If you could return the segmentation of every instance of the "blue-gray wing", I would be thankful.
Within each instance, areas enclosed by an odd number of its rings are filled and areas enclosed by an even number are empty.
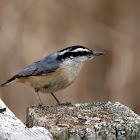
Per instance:
[[[59,68],[59,64],[54,63],[50,62],[46,63],[48,62],[36,61],[38,62],[32,63],[32,64],[28,66],[16,75],[16,77],[20,77],[33,76],[31,75],[35,76],[38,75],[47,74],[55,71]]]

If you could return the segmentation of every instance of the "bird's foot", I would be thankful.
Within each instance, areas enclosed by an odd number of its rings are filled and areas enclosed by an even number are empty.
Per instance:
[[[40,107],[44,106],[44,105],[42,102],[37,105]]]
[[[71,102],[67,102],[63,103],[57,102],[57,105],[67,106],[71,106],[73,104]]]

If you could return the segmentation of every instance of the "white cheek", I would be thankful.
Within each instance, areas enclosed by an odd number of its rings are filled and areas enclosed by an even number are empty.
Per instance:
[[[69,59],[65,59],[62,64],[63,65],[68,66],[72,66],[76,64],[83,64],[87,61],[93,58],[94,57],[90,58],[89,58],[85,56],[80,56],[82,57],[75,57],[77,58],[71,57]]]
[[[73,65],[75,62],[71,59],[65,59],[62,64],[62,65],[69,66]]]
[[[88,60],[89,59],[85,56],[82,56],[75,59],[75,60],[80,62],[84,62]]]

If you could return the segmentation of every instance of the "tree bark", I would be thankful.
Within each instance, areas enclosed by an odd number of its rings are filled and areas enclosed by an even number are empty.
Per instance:
[[[59,140],[140,140],[140,117],[136,114],[129,108],[123,105],[118,102],[105,102],[107,103],[99,102],[101,103],[96,103],[76,104],[62,105],[40,106],[31,106],[27,108],[27,115],[26,122],[28,126],[28,127],[39,126],[44,127],[50,131],[54,138],[54,139]]]

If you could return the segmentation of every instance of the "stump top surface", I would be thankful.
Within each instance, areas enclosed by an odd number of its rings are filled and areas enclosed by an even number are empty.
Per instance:
[[[132,127],[132,125],[137,126],[135,125],[140,125],[140,117],[127,107],[117,102],[109,102],[105,103],[89,103],[83,104],[63,105],[42,106],[32,106],[28,108],[28,113],[27,113],[30,117],[27,118],[27,122],[30,128],[31,127],[37,125],[42,126],[50,130],[50,131],[56,129],[63,129],[67,128],[68,129],[72,132],[74,132],[78,129],[91,128],[96,128],[98,129],[103,126],[105,127],[109,124],[121,124]]]

